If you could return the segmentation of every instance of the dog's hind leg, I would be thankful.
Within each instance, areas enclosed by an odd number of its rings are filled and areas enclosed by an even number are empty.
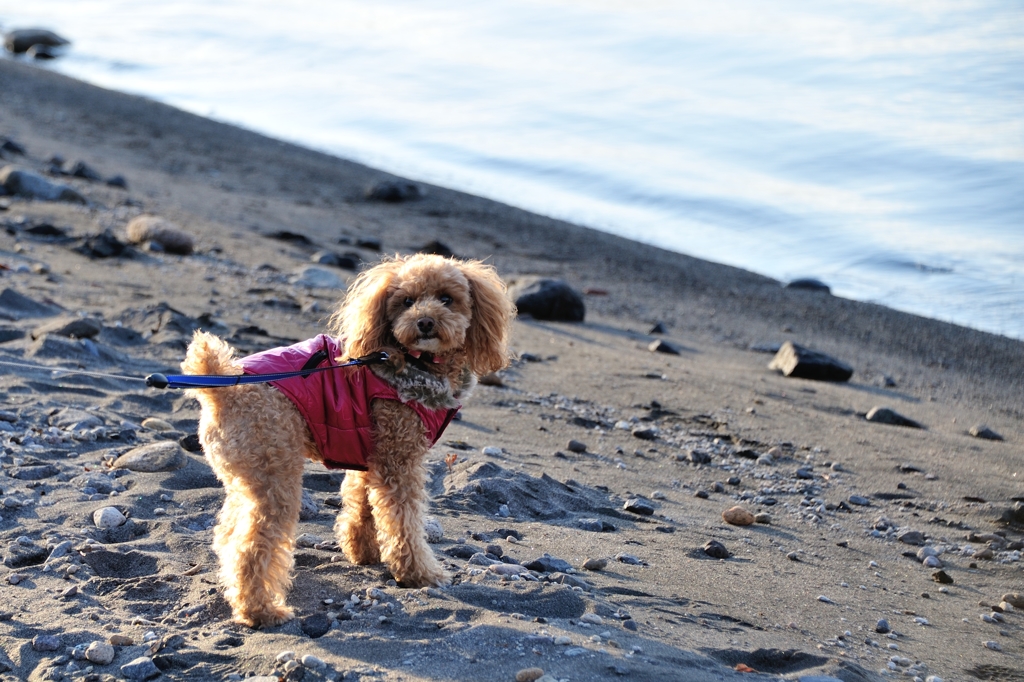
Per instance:
[[[380,552],[377,541],[375,524],[367,497],[367,481],[365,472],[357,471],[347,471],[341,487],[343,502],[343,509],[336,519],[335,534],[346,557],[353,563],[359,565],[380,563]]]
[[[374,401],[375,449],[367,474],[367,492],[376,527],[381,556],[397,581],[408,587],[445,585],[449,579],[427,542],[424,524],[429,501],[426,490],[427,472],[424,461],[429,445],[420,419],[411,409],[393,401]]]

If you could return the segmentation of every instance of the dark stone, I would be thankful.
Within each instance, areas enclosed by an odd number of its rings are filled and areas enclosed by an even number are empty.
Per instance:
[[[385,180],[377,183],[366,190],[366,197],[371,200],[395,203],[422,199],[425,195],[424,189],[415,183],[403,180]]]
[[[329,631],[330,627],[330,621],[324,613],[315,613],[301,619],[300,623],[302,631],[311,638],[315,639],[321,637]]]
[[[58,51],[53,48],[38,44],[33,46],[25,53],[28,58],[39,60],[51,60],[56,59],[59,55]]]
[[[1013,507],[1005,510],[1004,511],[1001,516],[1001,522],[1024,525],[1024,503],[1019,501],[1015,503]]]
[[[436,255],[448,258],[455,257],[455,254],[448,246],[441,242],[433,239],[418,250],[419,253]]]
[[[112,187],[123,189],[128,189],[127,180],[121,175],[114,175],[106,180],[106,185]]]
[[[654,514],[655,510],[654,506],[650,503],[640,498],[634,498],[626,501],[623,507],[624,510],[640,515],[646,516],[650,516]]]
[[[108,229],[98,235],[85,236],[73,250],[93,259],[99,259],[117,257],[131,253],[127,244],[121,241]]]
[[[680,355],[680,351],[676,347],[664,340],[660,339],[656,339],[648,345],[648,350],[652,352],[658,352],[673,355]]]
[[[886,619],[879,619],[876,624],[875,631],[881,634],[886,634],[891,631],[891,627]]]
[[[196,432],[182,437],[178,442],[181,447],[188,452],[194,452],[192,453],[202,452],[202,445]]]
[[[34,329],[31,335],[32,339],[37,339],[46,334],[51,333],[70,338],[94,338],[99,335],[102,330],[102,325],[100,321],[94,318],[85,317],[85,318],[60,319],[52,321]]]
[[[23,233],[38,237],[64,237],[68,234],[65,229],[57,227],[49,223],[43,222],[34,225],[24,230]]]
[[[912,530],[907,530],[896,537],[902,543],[918,546],[924,545],[926,540],[925,534],[920,531]]]
[[[954,582],[953,578],[946,573],[944,570],[939,570],[932,573],[932,579],[936,582],[943,584],[953,584]]]
[[[585,317],[585,306],[582,296],[562,280],[542,279],[531,284],[520,291],[515,302],[520,315],[528,315],[539,320],[575,322],[582,322]]]
[[[587,450],[587,446],[586,444],[576,440],[570,440],[567,447],[571,452],[578,453],[585,453]]]
[[[572,569],[572,565],[561,559],[545,554],[543,556],[522,565],[529,570],[547,573],[564,572]]]
[[[813,472],[810,468],[804,467],[796,470],[795,474],[798,479],[806,480],[810,480],[814,478]]]
[[[312,244],[311,240],[306,236],[302,234],[285,230],[280,230],[266,234],[267,238],[298,244],[308,245]]]
[[[648,332],[648,334],[654,335],[655,334],[663,334],[667,332],[665,325],[659,321],[652,326]]]
[[[382,250],[382,243],[380,239],[371,237],[364,237],[356,240],[355,245],[356,247],[379,252]]]
[[[362,260],[359,254],[352,252],[348,252],[342,254],[326,251],[315,253],[311,258],[312,262],[350,270],[357,270],[361,264]]]
[[[800,278],[791,281],[785,285],[785,288],[790,289],[797,289],[830,293],[830,289],[829,286],[817,279],[811,278]]]
[[[54,183],[39,175],[30,171],[18,169],[12,166],[8,166],[0,170],[0,183],[4,188],[7,194],[46,201],[64,201],[83,204],[87,203],[85,198],[74,189],[65,185]]]
[[[632,631],[636,631],[638,628],[637,624],[633,619],[628,619],[623,622],[623,628]]]
[[[836,359],[822,353],[805,348],[787,341],[780,348],[767,368],[781,371],[785,376],[825,381],[845,382],[850,379],[853,373],[852,367]]]
[[[50,30],[34,28],[28,29],[14,29],[5,34],[4,47],[14,54],[21,54],[26,52],[35,45],[42,45],[48,47],[59,47],[67,45],[71,42]]]
[[[69,164],[64,170],[67,175],[93,181],[98,181],[102,179],[101,175],[94,169],[83,161],[79,160]]]
[[[730,555],[729,550],[720,542],[716,540],[708,541],[703,548],[704,553],[712,558],[721,559],[727,559]]]
[[[7,152],[24,156],[27,152],[24,146],[8,138],[0,138],[0,151]]]
[[[969,434],[975,437],[989,440],[1000,441],[1004,440],[1003,436],[991,429],[987,425],[981,424],[970,427]]]
[[[652,441],[657,439],[659,431],[656,427],[636,427],[631,430],[631,435],[636,438],[643,440],[650,440]]]
[[[13,467],[8,470],[8,475],[13,478],[20,480],[40,480],[52,477],[56,475],[60,472],[56,466],[50,463],[40,464]]]
[[[867,414],[865,419],[870,422],[916,428],[924,428],[921,424],[902,415],[889,408],[877,406],[871,409]]]
[[[706,464],[712,462],[712,457],[710,453],[700,450],[691,450],[687,455],[688,460],[692,463],[697,464]]]
[[[479,547],[463,543],[458,543],[450,547],[445,549],[444,554],[453,558],[468,559],[470,558],[475,554],[483,552]]]

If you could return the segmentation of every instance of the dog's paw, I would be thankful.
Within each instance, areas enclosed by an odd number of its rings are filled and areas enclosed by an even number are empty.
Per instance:
[[[295,615],[293,609],[285,607],[269,607],[253,612],[236,614],[237,621],[254,628],[271,627],[280,625],[294,619]]]

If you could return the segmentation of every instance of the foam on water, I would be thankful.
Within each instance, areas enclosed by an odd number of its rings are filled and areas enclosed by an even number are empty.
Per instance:
[[[49,67],[107,87],[133,92],[415,178],[454,187],[664,247],[786,279],[811,275],[830,283],[835,293],[1024,339],[1024,7],[1015,2],[930,0],[789,2],[785,0],[726,0],[717,3],[503,0],[473,5],[453,0],[350,1],[174,0],[159,3],[122,0],[0,0],[0,19],[7,28],[41,24],[75,41],[68,55]]]

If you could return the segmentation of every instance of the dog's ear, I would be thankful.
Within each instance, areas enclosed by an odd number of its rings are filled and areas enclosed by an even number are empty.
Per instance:
[[[330,329],[343,341],[346,357],[357,358],[381,350],[393,344],[387,314],[387,302],[390,286],[402,261],[395,259],[380,263],[358,275],[349,285],[345,297],[338,310],[332,315]]]
[[[466,339],[466,347],[470,369],[479,377],[506,367],[510,361],[508,345],[512,321],[515,315],[515,307],[506,295],[506,288],[493,267],[477,261],[467,261],[459,264],[461,270],[470,283],[472,299],[472,317]]]

